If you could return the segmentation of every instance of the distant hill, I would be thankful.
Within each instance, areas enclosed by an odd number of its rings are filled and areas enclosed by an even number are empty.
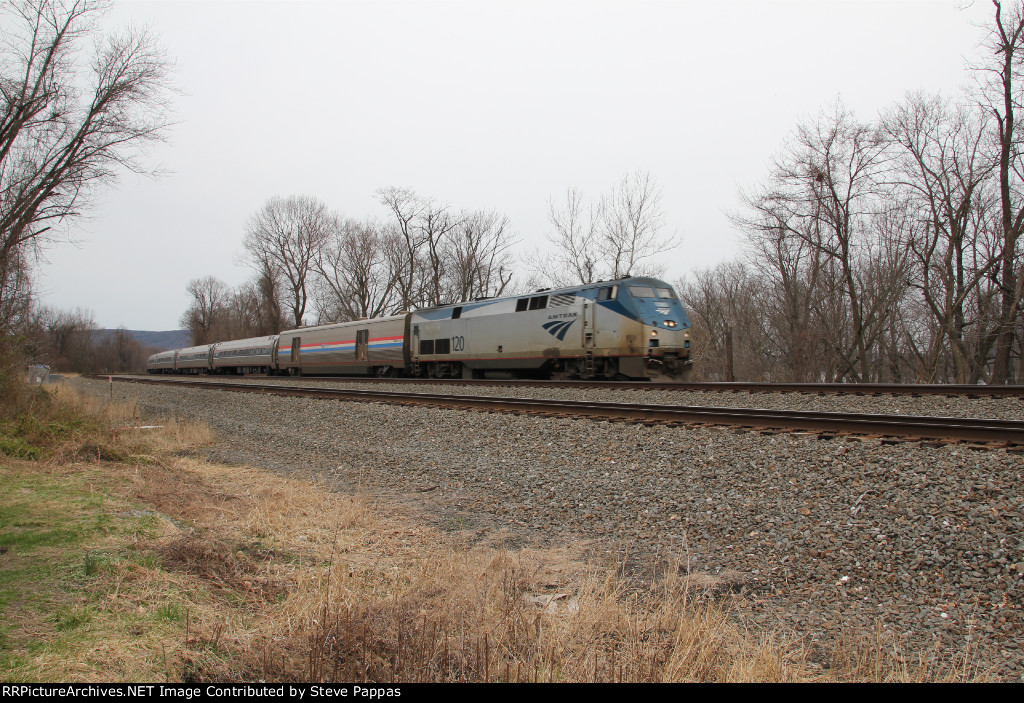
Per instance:
[[[191,333],[187,330],[157,331],[146,331],[126,330],[130,335],[145,347],[151,347],[159,351],[182,348],[190,346],[192,341]],[[114,335],[117,329],[104,329],[95,331],[93,337],[94,343],[99,344]]]

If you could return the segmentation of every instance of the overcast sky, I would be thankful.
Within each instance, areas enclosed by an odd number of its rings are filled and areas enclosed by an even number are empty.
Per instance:
[[[45,304],[91,309],[100,326],[155,330],[175,329],[189,299],[184,288],[190,279],[212,274],[235,286],[251,275],[238,261],[245,220],[273,195],[312,194],[352,218],[385,216],[374,194],[379,187],[402,186],[457,208],[494,209],[508,215],[526,250],[544,246],[547,203],[573,185],[596,199],[629,170],[648,171],[662,188],[666,229],[681,234],[683,245],[668,258],[668,280],[736,256],[738,239],[725,214],[737,207],[737,193],[763,180],[772,156],[799,121],[811,118],[838,96],[862,118],[871,119],[910,90],[940,91],[952,97],[972,81],[964,61],[979,57],[979,28],[991,15],[990,2],[925,1],[569,2],[414,1],[249,2],[121,1],[109,18],[110,25],[152,25],[176,64],[175,129],[147,161],[170,171],[157,181],[130,175],[98,199],[90,217],[72,231],[77,243],[51,249],[40,280]]]

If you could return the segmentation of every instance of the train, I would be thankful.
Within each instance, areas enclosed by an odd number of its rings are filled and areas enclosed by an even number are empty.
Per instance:
[[[485,379],[506,378],[687,381],[692,370],[689,318],[672,286],[652,277],[629,277],[616,280],[540,290],[527,294],[483,298],[377,318],[291,329],[276,335],[223,342],[161,352],[148,357],[148,373],[206,374],[331,375],[388,377]]]

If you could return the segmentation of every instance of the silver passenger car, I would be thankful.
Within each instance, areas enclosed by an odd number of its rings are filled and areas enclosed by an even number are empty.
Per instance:
[[[209,373],[212,369],[212,352],[214,345],[203,345],[199,346],[178,350],[175,362],[175,371],[179,373]]]
[[[159,373],[173,373],[175,369],[175,357],[178,350],[168,350],[151,355],[147,361],[147,372],[152,374]]]
[[[278,339],[277,335],[221,342],[214,345],[212,366],[214,373],[227,374],[233,374],[272,373],[275,367],[276,344]]]
[[[327,374],[387,376],[404,371],[406,363],[404,342],[408,315],[399,315],[351,322],[331,324],[285,331],[280,334],[278,342],[277,364],[280,372],[294,374]]]

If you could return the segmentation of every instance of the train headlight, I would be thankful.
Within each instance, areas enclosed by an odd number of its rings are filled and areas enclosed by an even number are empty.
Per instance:
[[[652,330],[651,332],[651,336],[653,337],[657,337],[658,335],[658,334],[657,330]]]
[[[668,327],[672,328],[676,327],[676,322],[672,320],[666,320],[664,323],[666,327]]]

